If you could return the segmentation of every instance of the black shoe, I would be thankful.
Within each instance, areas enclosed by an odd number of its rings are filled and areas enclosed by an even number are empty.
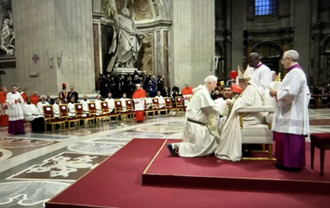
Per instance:
[[[277,169],[283,170],[283,168],[284,168],[282,164],[276,164]]]
[[[172,144],[167,144],[167,147],[169,151],[171,156],[176,156],[177,154],[175,150],[172,146]]]

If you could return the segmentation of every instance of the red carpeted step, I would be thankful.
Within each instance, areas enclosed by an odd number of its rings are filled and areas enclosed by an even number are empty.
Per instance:
[[[116,207],[139,208],[198,207],[254,207],[297,207],[301,208],[308,207],[327,207],[330,203],[330,199],[328,195],[281,193],[251,192],[221,190],[201,188],[175,187],[159,187],[142,185],[142,174],[158,150],[168,141],[160,139],[134,139],[123,148],[96,168],[53,199],[46,203],[46,208],[71,207]]]

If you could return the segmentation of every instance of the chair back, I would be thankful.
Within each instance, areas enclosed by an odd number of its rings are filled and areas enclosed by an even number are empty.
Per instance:
[[[75,103],[75,113],[76,117],[82,117],[84,113],[83,111],[83,107],[81,103]]]
[[[178,96],[180,97],[175,97],[176,107],[184,107],[184,105],[182,97]]]
[[[159,102],[158,98],[152,98],[152,108],[156,108],[155,109],[159,108]]]
[[[89,102],[88,105],[89,115],[96,115],[96,106],[95,102]]]
[[[68,108],[67,104],[60,104],[59,107],[60,114],[60,118],[68,118],[69,117],[68,114]]]
[[[170,97],[165,97],[164,100],[165,100],[165,104],[167,108],[171,108],[172,106],[172,101]]]
[[[108,102],[106,101],[102,101],[101,104],[101,108],[102,114],[104,114],[109,113],[109,109]]]
[[[43,107],[44,118],[47,120],[48,119],[54,119],[53,106],[51,105],[45,105],[41,107]]]
[[[115,108],[116,112],[124,111],[123,110],[123,108],[121,100],[115,100]]]
[[[133,103],[131,99],[128,99],[124,102],[126,102],[126,107],[127,111],[133,111],[134,109]]]

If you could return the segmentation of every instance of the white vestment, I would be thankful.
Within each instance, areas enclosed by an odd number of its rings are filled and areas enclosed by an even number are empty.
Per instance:
[[[252,81],[252,83],[256,86],[257,86],[262,95],[264,95],[266,89],[268,84],[273,81],[272,75],[271,71],[268,66],[265,65],[261,63],[260,62],[261,66],[257,68],[249,67],[249,70],[248,68]]]
[[[301,135],[305,135],[309,133],[309,122],[308,105],[310,98],[310,93],[309,89],[307,85],[306,76],[303,70],[298,68],[294,68],[287,73],[282,82],[277,93],[277,105],[275,109],[273,121],[272,130],[277,132],[294,134]]]
[[[68,106],[68,116],[71,117],[75,117],[75,104],[70,102],[66,105]]]
[[[21,94],[17,92],[14,95],[12,92],[8,92],[10,93],[7,93],[8,113],[9,117],[9,121],[14,121],[23,120],[24,118],[24,113],[23,108],[24,100],[21,95]],[[22,102],[21,103],[17,102],[14,101],[18,99]]]
[[[165,101],[163,97],[161,96],[156,95],[155,97],[158,98],[159,104],[159,108],[164,108],[166,104],[165,105]]]
[[[132,100],[134,100],[134,105],[135,111],[144,111],[144,106],[145,98],[137,98]]]
[[[242,141],[240,123],[240,115],[236,111],[242,108],[252,106],[263,106],[263,101],[262,96],[257,88],[253,85],[249,85],[242,93],[239,98],[232,103],[230,111],[226,121],[221,130],[219,144],[215,152],[216,157],[220,159],[235,161],[240,161],[242,156]],[[264,117],[262,112],[258,112],[256,113],[244,113],[243,115],[244,127],[247,127],[259,124],[264,122]]]
[[[148,98],[145,98],[145,100],[148,110],[152,105],[152,100],[149,96]]]
[[[187,108],[186,115],[186,119],[184,125],[183,142],[173,144],[179,148],[179,155],[182,157],[195,157],[208,155],[213,153],[218,144],[217,143],[214,135],[212,135],[208,127],[210,120],[214,119],[214,116],[218,116],[219,112],[212,99],[211,98],[210,93],[205,86],[199,86],[194,89],[194,95],[191,100]]]
[[[89,113],[88,103],[90,103],[90,101],[88,100],[84,101],[86,100],[81,100],[80,103],[81,103],[83,107],[83,111],[85,116]]]
[[[129,100],[126,98],[122,98],[120,99],[122,103],[123,112],[126,112],[127,111],[126,104],[126,100]]]
[[[49,103],[47,101],[43,102],[41,101],[37,103],[37,107],[39,111],[39,114],[43,115],[44,111],[43,113],[43,106],[45,105],[49,105]]]
[[[96,115],[101,115],[102,113],[101,104],[102,100],[95,100]]]
[[[43,117],[43,114],[40,114],[40,112],[38,108],[33,104],[29,104],[25,103],[24,105],[23,103],[24,116],[27,121],[32,121],[36,118]]]
[[[60,118],[60,114],[59,105],[56,103],[54,103],[53,106],[53,113],[55,118]]]
[[[112,112],[115,107],[114,99],[112,98],[106,98],[105,101],[107,101],[109,110],[109,112]]]

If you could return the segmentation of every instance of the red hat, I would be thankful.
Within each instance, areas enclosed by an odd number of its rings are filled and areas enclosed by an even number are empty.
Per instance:
[[[64,83],[63,82],[62,87],[66,87],[66,84]]]
[[[243,90],[242,89],[240,86],[235,84],[236,85],[232,85],[231,88],[233,93],[236,93],[241,94]]]

